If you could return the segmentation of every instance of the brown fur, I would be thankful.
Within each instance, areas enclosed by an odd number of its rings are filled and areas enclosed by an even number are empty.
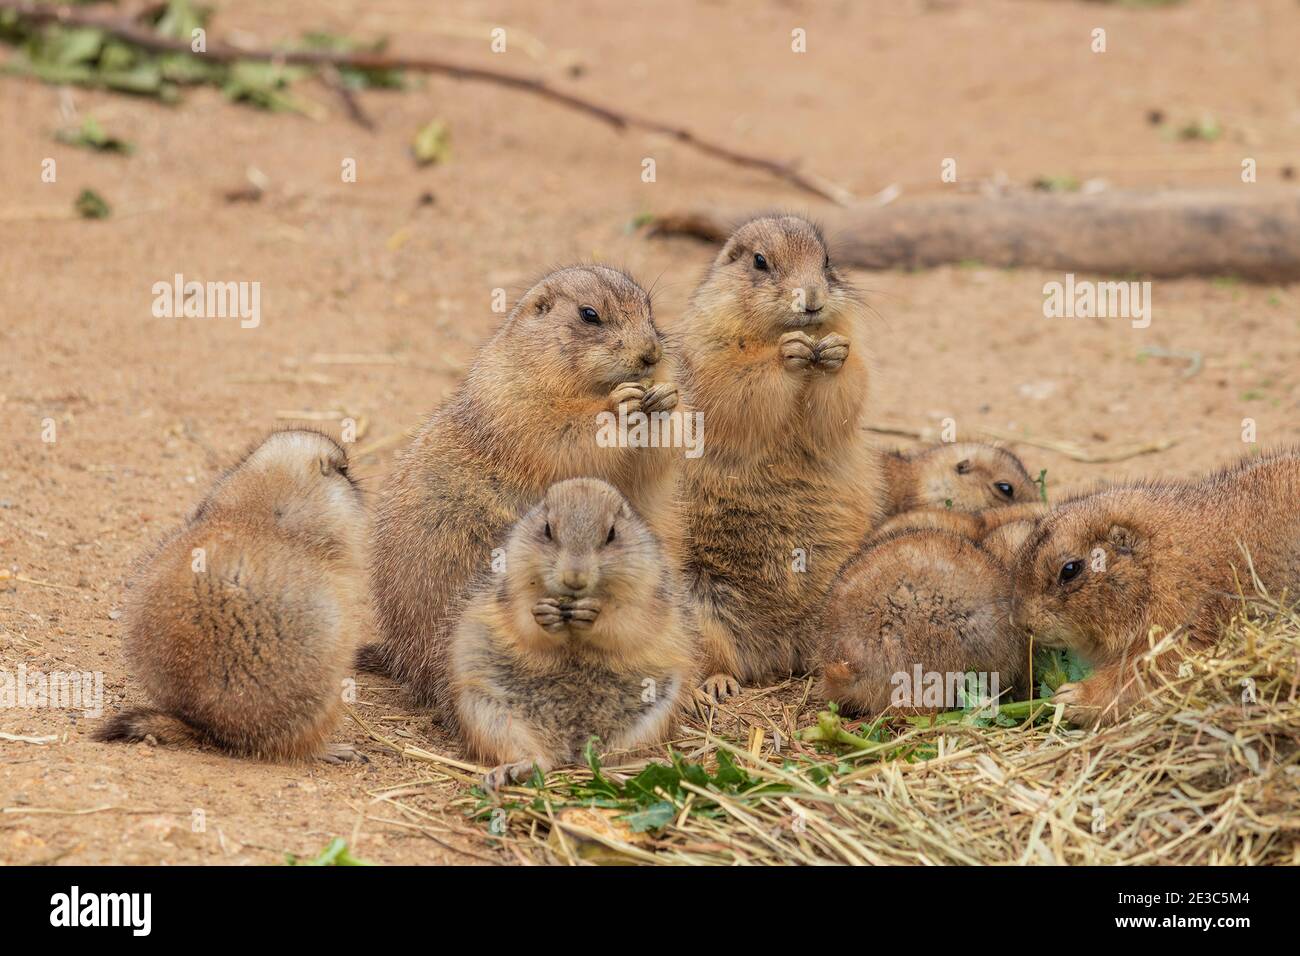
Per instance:
[[[134,741],[151,735],[161,742],[209,743],[235,754],[272,759],[297,759],[319,754],[341,711],[343,687],[363,622],[365,519],[359,493],[348,478],[346,452],[329,438],[314,432],[293,430],[273,434],[221,478],[184,527],[165,541],[146,562],[128,597],[126,650],[131,668],[155,706],[119,713],[98,732],[98,739]],[[194,548],[204,550],[205,570],[195,570]]]
[[[930,508],[921,508],[900,513],[888,519],[869,536],[870,543],[905,532],[930,529],[945,531],[978,541],[984,531],[984,525],[980,515],[969,512]]]
[[[1148,633],[1154,626],[1167,633],[1180,626],[1185,629],[1184,645],[1211,646],[1239,606],[1237,593],[1253,594],[1247,552],[1262,584],[1274,594],[1300,586],[1300,455],[1293,451],[1243,461],[1198,481],[1142,483],[1115,487],[1065,502],[1043,519],[1020,553],[1015,574],[1014,619],[1043,645],[1072,648],[1095,665],[1094,675],[1058,690],[1056,698],[1066,704],[1065,715],[1078,724],[1116,720],[1141,699],[1144,687],[1132,662],[1148,648]],[[1174,666],[1178,655],[1169,653],[1155,663],[1165,671]],[[1063,581],[1065,565],[1078,562],[1077,574]]]
[[[1009,569],[1015,567],[1019,551],[1037,527],[1039,516],[1031,516],[997,523],[994,527],[977,539],[982,548],[994,556]],[[997,509],[1001,511],[1009,511],[1014,509]],[[1043,508],[1044,515],[1047,509]]]
[[[1034,502],[983,509],[977,512],[959,511],[948,509],[923,508],[904,512],[888,519],[867,538],[867,546],[902,533],[921,530],[939,530],[964,537],[979,544],[1009,567],[1013,566],[1016,551],[1028,537],[1039,519],[1050,510],[1045,504]]]
[[[960,512],[971,512],[1034,501],[1037,497],[1037,488],[1019,458],[1009,451],[998,446],[973,442],[937,444],[907,453],[893,452],[885,454],[882,459],[888,494],[888,513],[892,515],[920,508],[949,509]]]
[[[694,686],[694,636],[675,574],[656,538],[614,487],[593,479],[573,479],[551,486],[542,502],[519,521],[509,536],[504,573],[488,576],[473,593],[451,639],[449,684],[464,745],[474,758],[498,766],[487,778],[490,789],[527,776],[535,763],[544,771],[577,760],[593,733],[610,749],[630,750],[658,743],[671,735],[678,712]]]
[[[832,587],[822,621],[825,643],[821,663],[823,694],[847,712],[874,715],[889,710],[908,713],[937,709],[923,704],[912,677],[917,666],[926,674],[960,675],[970,672],[987,675],[987,689],[992,693],[994,672],[1002,702],[1011,699],[1011,691],[1022,690],[1028,663],[1028,643],[1009,623],[1011,577],[1007,566],[967,537],[942,530],[924,529],[899,533],[869,545],[847,564]],[[914,687],[910,700],[892,700],[896,688]],[[938,709],[957,707],[958,701],[948,699]]]
[[[878,459],[867,450],[860,427],[869,378],[862,301],[830,262],[822,235],[802,218],[786,217],[756,219],[733,232],[695,292],[684,324],[684,384],[691,406],[704,414],[704,455],[683,462],[681,480],[687,582],[699,609],[709,691],[720,698],[738,689],[738,681],[759,681],[807,669],[816,640],[812,622],[838,569],[878,518],[882,488]],[[796,551],[806,556],[806,572],[795,571]],[[794,311],[796,290],[803,290],[805,311]],[[756,268],[755,254],[765,255],[768,270]]]
[[[538,502],[548,485],[565,478],[588,475],[611,481],[653,524],[672,512],[660,501],[671,494],[672,449],[605,448],[597,445],[597,414],[624,406],[630,411],[667,411],[677,404],[671,359],[665,357],[647,294],[632,278],[611,268],[573,267],[550,274],[528,291],[482,351],[454,396],[423,427],[397,463],[377,509],[372,558],[372,592],[383,642],[364,650],[358,663],[400,680],[419,703],[436,705],[447,719],[445,664],[448,638],[474,574],[489,568],[492,548],[501,544],[510,526]],[[578,311],[585,306],[598,310],[601,325],[584,323]]]

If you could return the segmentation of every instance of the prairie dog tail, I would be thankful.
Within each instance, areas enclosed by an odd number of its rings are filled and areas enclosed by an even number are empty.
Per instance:
[[[371,643],[363,645],[357,649],[354,660],[354,666],[361,671],[391,678],[392,672],[383,643]]]
[[[95,739],[102,742],[138,742],[151,735],[160,743],[184,743],[197,744],[202,742],[204,738],[197,730],[172,715],[150,708],[138,708],[121,712],[113,717],[93,735]]]

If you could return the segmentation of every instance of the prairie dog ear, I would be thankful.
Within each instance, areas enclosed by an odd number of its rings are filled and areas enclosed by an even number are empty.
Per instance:
[[[533,311],[539,315],[545,315],[553,308],[554,302],[553,295],[549,292],[538,292],[533,305]]]
[[[318,457],[318,465],[321,476],[329,476],[334,469],[332,462],[329,456],[323,454]]]
[[[742,245],[736,237],[732,236],[727,241],[718,255],[716,262],[717,265],[727,264],[736,260],[740,255],[742,251]]]
[[[966,474],[970,472],[971,468],[971,463],[969,459],[963,459],[957,463],[956,470],[958,474]]]
[[[1116,524],[1111,526],[1107,534],[1107,540],[1119,554],[1132,554],[1135,546],[1137,537],[1134,531],[1126,526]]]

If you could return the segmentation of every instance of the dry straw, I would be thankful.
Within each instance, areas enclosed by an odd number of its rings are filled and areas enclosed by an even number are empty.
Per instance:
[[[1175,678],[1146,677],[1153,688],[1149,706],[1106,729],[1082,732],[1060,722],[1059,713],[1008,728],[964,722],[906,725],[869,750],[813,746],[796,739],[795,730],[818,723],[808,681],[793,681],[741,699],[736,706],[702,710],[673,744],[681,764],[702,765],[709,773],[658,793],[662,825],[635,833],[635,806],[590,795],[601,779],[588,770],[552,773],[543,789],[511,788],[498,808],[467,787],[479,768],[372,735],[460,785],[446,807],[465,814],[467,826],[456,828],[502,862],[678,864],[1300,864],[1300,617],[1295,608],[1264,600],[1242,610],[1217,646],[1185,659]],[[642,760],[599,773],[624,780],[647,764]],[[399,811],[421,785],[382,798]],[[714,774],[734,764],[731,784],[717,784]],[[1156,651],[1176,645],[1176,634],[1157,643]]]

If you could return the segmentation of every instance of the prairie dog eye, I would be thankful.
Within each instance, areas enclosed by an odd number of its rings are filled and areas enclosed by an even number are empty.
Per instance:
[[[601,325],[601,320],[599,314],[595,309],[588,306],[579,307],[579,315],[583,322],[594,325]]]
[[[606,544],[612,543],[615,539],[616,535],[616,530],[614,526],[611,526],[608,533],[606,540]]]
[[[1083,562],[1080,560],[1071,560],[1062,566],[1059,573],[1059,584],[1065,584],[1077,577],[1083,568]]]
[[[768,262],[765,256],[761,253],[754,253],[753,262],[755,268],[761,271],[768,271]]]
[[[995,482],[994,485],[995,489],[1006,498],[1011,499],[1014,497],[1014,490],[1011,484],[1007,482]]]

